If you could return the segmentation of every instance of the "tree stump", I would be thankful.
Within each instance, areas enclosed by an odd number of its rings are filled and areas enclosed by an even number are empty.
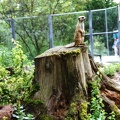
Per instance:
[[[79,104],[83,102],[87,102],[88,98],[87,86],[87,82],[86,82],[88,78],[92,78],[92,71],[89,59],[87,48],[86,46],[74,47],[69,48],[62,46],[64,47],[59,46],[61,47],[56,47],[48,50],[35,58],[35,81],[39,84],[40,88],[40,90],[35,94],[34,98],[43,100],[47,107],[48,111],[48,113],[57,119],[57,118],[64,119],[67,109],[71,102],[76,102]]]
[[[97,65],[89,54],[86,46],[72,47],[68,47],[73,45],[73,43],[67,46],[59,46],[48,50],[35,58],[35,83],[41,88],[34,94],[34,99],[38,99],[44,101],[45,106],[46,104],[48,114],[54,119],[57,120],[63,120],[66,116],[68,109],[70,109],[71,105],[73,106],[72,109],[74,110],[75,116],[74,114],[76,120],[87,120],[86,115],[87,117],[87,112],[88,108],[87,108],[90,96],[90,92],[89,81],[93,80],[93,76],[97,74],[98,70],[102,76],[100,93],[105,104],[105,108],[112,111],[112,110],[116,112],[118,120],[120,119],[120,89],[119,84],[115,83],[115,81],[113,81],[108,77],[101,72],[99,70]]]

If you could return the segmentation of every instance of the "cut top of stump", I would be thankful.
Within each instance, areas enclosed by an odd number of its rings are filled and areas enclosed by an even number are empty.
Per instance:
[[[85,45],[81,45],[76,47],[75,48],[74,43],[69,44],[64,46],[57,46],[53,48],[47,50],[43,53],[35,57],[35,59],[44,57],[49,56],[57,55],[58,56],[62,54],[63,55],[74,53],[76,54],[80,54],[81,50],[83,52],[87,50],[87,47]]]

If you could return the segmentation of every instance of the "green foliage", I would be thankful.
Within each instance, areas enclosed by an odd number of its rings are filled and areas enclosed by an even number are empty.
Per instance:
[[[26,114],[24,109],[23,106],[22,106],[19,104],[18,104],[15,109],[13,116],[15,118],[17,118],[17,120],[33,120],[34,119],[33,115],[29,114]]]
[[[113,76],[115,74],[116,70],[114,66],[112,65],[107,65],[109,66],[105,66],[104,69],[104,73],[109,76]]]
[[[11,36],[11,29],[9,29],[9,25],[5,22],[7,21],[1,20],[0,21],[0,46],[3,45],[8,47],[6,48],[11,48],[12,45],[10,40],[8,39],[11,39],[7,36]]]
[[[17,18],[15,21],[15,35],[16,39],[20,41],[20,43],[23,47],[23,51],[32,59],[39,54],[43,52],[47,49],[49,48],[49,40],[48,36],[49,32],[48,25],[48,15],[51,14],[55,14],[73,12],[77,12],[92,9],[107,8],[116,5],[113,1],[109,0],[105,1],[106,0],[94,0],[96,1],[90,0],[71,0],[73,1],[67,0],[46,0],[44,3],[43,0],[30,0],[32,1],[26,0],[14,0],[10,1],[6,0],[2,0],[0,6],[1,19],[12,18]],[[53,17],[53,25],[54,45],[63,45],[68,43],[73,42],[75,27],[75,26],[77,22],[77,16],[81,15],[85,15],[87,19],[85,23],[86,34],[87,33],[89,32],[88,13],[88,12],[81,13],[72,15],[66,15]],[[11,35],[11,24],[10,20],[1,20],[0,29],[0,44],[4,45],[11,48],[12,45],[11,45],[9,40]],[[105,24],[104,15],[105,17],[104,11],[100,12],[94,12],[92,17],[93,21],[93,28],[94,30],[104,32],[105,30]],[[110,30],[117,25],[117,12],[115,11],[111,11],[110,9],[108,10],[109,14],[109,15],[107,19],[109,20],[108,25],[109,26]],[[22,17],[27,17],[26,16],[31,18],[24,18]],[[37,16],[35,17],[30,17],[32,16]]]
[[[115,117],[115,112],[113,110],[110,114],[110,117],[109,115],[107,119],[110,120],[116,120]]]
[[[115,113],[113,111],[109,114],[108,115],[104,109],[104,106],[102,98],[100,94],[100,91],[99,90],[101,86],[100,85],[101,77],[102,77],[99,73],[97,74],[99,75],[95,76],[94,81],[91,82],[92,91],[91,92],[91,99],[90,108],[90,112],[87,120],[107,120],[105,119],[110,120],[115,120]]]
[[[69,107],[69,111],[67,113],[65,120],[76,120],[76,117],[78,113],[78,111],[77,107],[78,107],[77,103],[73,102],[72,102]]]
[[[88,102],[82,102],[79,106],[79,103],[77,102],[72,102],[69,107],[69,110],[67,112],[67,116],[66,114],[65,120],[78,120],[76,119],[81,118],[81,120],[87,120],[88,116],[87,112],[88,106]]]
[[[6,47],[2,45],[0,45],[0,66],[7,67],[12,65],[12,60],[11,51]]]
[[[3,61],[3,62],[1,61],[0,72],[0,104],[13,103],[13,104],[19,102],[17,101],[22,101],[28,97],[30,96],[30,92],[32,91],[32,84],[33,74],[34,70],[32,64],[23,53],[22,48],[18,43],[14,41],[15,43],[15,44],[14,48],[13,48],[11,53],[9,55],[11,56],[7,56],[7,61],[8,59],[11,62],[4,65],[4,61],[6,60],[6,57]],[[6,65],[8,68],[12,68],[9,71],[6,69]],[[12,69],[13,73],[11,75],[10,73]],[[11,65],[12,66],[7,66],[7,65]],[[0,57],[1,59],[1,55]]]
[[[12,0],[11,2],[9,1],[4,0],[0,5],[0,10],[2,18],[9,18],[7,17],[13,18],[17,18],[19,19],[15,20],[15,34],[16,39],[20,41],[20,43],[23,47],[23,51],[32,59],[39,54],[45,51],[45,50],[49,48],[49,43],[48,32],[49,34],[48,27],[48,15],[51,14],[67,12],[79,10],[79,11],[84,9],[84,6],[85,0],[83,1],[78,1],[80,0],[74,1],[64,0],[50,0],[52,1],[46,0],[44,3],[43,0],[31,0],[33,1],[25,0],[27,1],[21,0]],[[6,28],[10,30],[11,26],[10,21],[4,21],[7,26],[9,26]],[[27,16],[38,16],[36,17],[32,17],[27,19],[21,18],[19,17],[25,17]],[[64,28],[63,34],[64,34],[67,26],[65,25],[65,27],[62,27],[62,31]],[[69,34],[68,40],[69,42],[70,36],[72,34]],[[6,38],[6,36],[2,37],[1,35],[1,38]],[[63,20],[62,22],[64,22],[66,24],[66,21]],[[2,24],[1,23],[2,28],[4,28]],[[70,33],[70,27],[69,28],[69,33]],[[66,44],[66,40],[62,42],[65,42]],[[57,42],[60,41],[59,39]],[[59,27],[56,28],[59,29]],[[80,5],[77,4],[79,3]],[[73,20],[72,17],[71,19]],[[71,24],[70,22],[69,24]],[[8,38],[8,35],[7,36]]]
[[[101,78],[97,76],[95,76],[94,81],[91,82],[92,91],[91,92],[91,99],[90,112],[88,120],[95,120],[100,119],[101,120],[105,120],[106,118],[105,114],[106,114],[103,108],[104,106],[104,104],[102,102],[102,97],[101,99],[99,88],[100,90],[100,84]]]
[[[100,36],[95,36],[94,39],[94,53],[96,54],[97,53],[98,54],[105,55],[106,53],[105,43],[101,41],[104,41],[104,37]]]
[[[85,0],[87,1],[86,4],[86,9],[88,10],[90,10],[93,9],[91,10],[95,9],[99,9],[106,8],[117,5],[117,4],[112,1],[114,0]]]
[[[118,63],[114,64],[112,64],[106,65],[104,67],[104,73],[109,76],[113,76],[115,73],[116,72],[120,71],[120,64]]]
[[[14,117],[15,117],[19,120],[30,120],[34,119],[32,114],[25,114],[24,110],[22,106],[20,106],[20,103],[29,98],[32,90],[33,88],[32,83],[34,68],[33,70],[32,62],[30,62],[24,54],[22,50],[22,48],[19,44],[19,43],[13,40],[14,48],[13,47],[12,51],[8,51],[8,49],[4,47],[1,47],[0,50],[0,99],[0,104],[4,105],[7,104],[11,103],[13,104],[17,104],[17,108],[16,106]],[[6,119],[5,117],[4,119]]]
[[[81,109],[80,114],[81,120],[87,120],[88,118],[87,109],[88,111],[88,102],[82,102],[80,108]]]

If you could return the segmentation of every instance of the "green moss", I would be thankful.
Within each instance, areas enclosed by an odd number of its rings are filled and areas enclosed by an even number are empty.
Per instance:
[[[76,120],[76,119],[78,112],[77,107],[77,103],[73,102],[72,102],[69,107],[68,111],[67,112],[67,116],[66,114],[65,120]]]
[[[72,102],[70,105],[69,109],[66,116],[65,120],[75,120],[79,118],[82,120],[87,120],[88,116],[87,112],[88,106],[88,102],[82,102],[81,104],[78,102]]]
[[[118,107],[117,107],[114,103],[110,105],[112,111],[114,111],[116,116],[119,118],[120,118],[120,111]]]
[[[42,120],[53,120],[53,118],[45,114],[44,114],[42,115],[41,115],[39,119]]]
[[[77,49],[73,50],[68,50],[61,53],[67,54],[76,53],[74,54],[79,54],[80,53],[80,49]]]
[[[76,49],[74,50],[69,50],[56,53],[56,52],[52,54],[51,53],[51,57],[53,55],[59,56],[62,55],[75,54],[80,54],[80,49]],[[49,53],[49,55],[50,55],[50,54]]]
[[[88,102],[83,102],[82,104],[81,102],[80,110],[81,108],[80,115],[81,120],[87,120],[88,116],[87,112],[88,106]]]
[[[36,57],[34,58],[38,58],[43,57],[56,55],[57,56],[63,55],[72,54],[72,53],[75,54],[80,54],[81,49],[80,51],[80,49],[77,49],[73,50],[69,50],[58,52],[54,51],[51,53],[44,53],[40,55],[39,55]]]

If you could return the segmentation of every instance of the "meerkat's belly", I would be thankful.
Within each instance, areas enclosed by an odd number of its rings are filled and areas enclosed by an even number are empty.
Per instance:
[[[81,39],[82,41],[81,37],[82,38],[80,33],[79,33],[75,35],[75,40],[74,38],[75,46],[82,44],[81,43]]]

